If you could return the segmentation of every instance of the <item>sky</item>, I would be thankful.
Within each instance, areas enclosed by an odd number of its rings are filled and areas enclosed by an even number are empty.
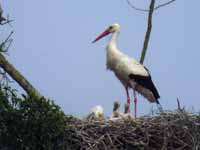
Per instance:
[[[121,25],[121,31],[118,43],[118,48],[122,51],[135,59],[139,60],[145,34],[146,30],[147,17],[147,13],[136,11],[129,7],[126,0],[103,0],[99,1],[89,0],[80,1],[76,0],[61,0],[57,1],[45,0],[31,0],[11,1],[1,0],[5,15],[9,14],[10,18],[14,20],[12,27],[8,25],[1,28],[1,40],[7,36],[11,30],[14,30],[13,38],[14,40],[9,50],[9,55],[5,57],[46,97],[51,99],[62,108],[66,114],[71,114],[79,117],[87,115],[92,106],[98,105],[102,105],[107,115],[111,115],[113,103],[117,99],[123,105],[126,100],[125,90],[121,84],[112,72],[106,70],[106,53],[105,49],[108,37],[94,44],[90,42],[109,25],[116,22]],[[161,96],[160,102],[164,109],[175,110],[177,107],[176,99],[179,98],[181,105],[189,109],[200,110],[200,94],[199,90],[200,76],[199,62],[200,54],[199,36],[200,32],[199,27],[200,25],[198,9],[199,10],[200,1],[195,1],[191,2],[183,0],[176,0],[175,2],[156,11],[153,17],[153,26],[148,49],[144,64],[150,71],[154,82]],[[150,104],[147,100],[138,95],[138,111],[139,115],[149,114],[152,108],[156,108],[156,104]],[[146,0],[133,1],[135,6],[145,8],[149,7]],[[157,4],[165,2],[164,0],[157,0]],[[19,86],[13,85],[21,92],[23,92]]]

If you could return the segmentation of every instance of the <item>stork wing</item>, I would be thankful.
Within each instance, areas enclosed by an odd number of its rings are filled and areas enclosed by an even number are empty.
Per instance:
[[[116,68],[117,73],[122,75],[126,75],[127,77],[131,74],[143,76],[149,76],[149,73],[148,72],[143,65],[142,65],[134,59],[131,58],[126,55],[122,55],[120,61],[117,63]]]
[[[156,101],[159,97],[160,98],[159,94],[152,80],[150,74],[148,77],[137,75],[131,74],[130,73],[129,78],[134,80],[137,84],[145,88],[146,89],[150,90],[152,92],[155,99]],[[158,101],[157,103],[159,103]]]
[[[132,88],[135,88],[135,84],[137,84],[137,88],[135,90],[142,94],[144,96],[150,101],[159,103],[157,99],[160,97],[158,92],[155,86],[152,81],[149,71],[141,64],[135,60],[125,55],[121,55],[120,60],[116,66],[115,73],[119,79],[123,82],[127,82],[130,80],[134,81],[134,85],[132,85]]]

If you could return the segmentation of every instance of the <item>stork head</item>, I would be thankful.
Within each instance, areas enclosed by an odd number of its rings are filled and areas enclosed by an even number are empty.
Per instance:
[[[115,23],[111,25],[107,28],[107,29],[98,36],[97,37],[92,43],[94,43],[104,37],[111,33],[118,32],[120,31],[120,25],[116,23]]]

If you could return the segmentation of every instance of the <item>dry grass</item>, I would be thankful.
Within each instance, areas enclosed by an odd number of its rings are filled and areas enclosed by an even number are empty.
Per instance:
[[[63,144],[66,145],[66,149],[81,150],[79,149],[88,150],[134,150],[132,149],[141,150],[200,150],[200,115],[193,113],[189,113],[184,110],[179,110],[174,112],[167,112],[159,114],[153,116],[149,116],[141,117],[136,120],[130,119],[120,119],[113,121],[107,119],[99,121],[88,121],[84,120],[72,119],[69,123],[69,127],[66,131],[66,136],[64,140]]]

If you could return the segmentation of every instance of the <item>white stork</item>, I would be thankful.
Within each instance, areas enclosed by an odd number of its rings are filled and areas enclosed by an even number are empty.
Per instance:
[[[159,94],[155,86],[152,81],[151,76],[149,72],[146,67],[141,64],[137,61],[135,59],[131,58],[120,51],[118,49],[116,43],[116,41],[119,35],[120,31],[120,25],[116,23],[111,25],[102,33],[91,43],[93,43],[99,40],[105,36],[109,34],[113,34],[108,42],[106,50],[107,50],[107,69],[112,70],[115,74],[116,76],[121,82],[125,88],[127,97],[127,102],[130,106],[130,98],[128,89],[132,87],[134,94],[135,114],[135,118],[136,116],[137,100],[135,91],[136,91],[145,97],[150,102],[155,102],[159,104],[158,98],[160,98]]]

